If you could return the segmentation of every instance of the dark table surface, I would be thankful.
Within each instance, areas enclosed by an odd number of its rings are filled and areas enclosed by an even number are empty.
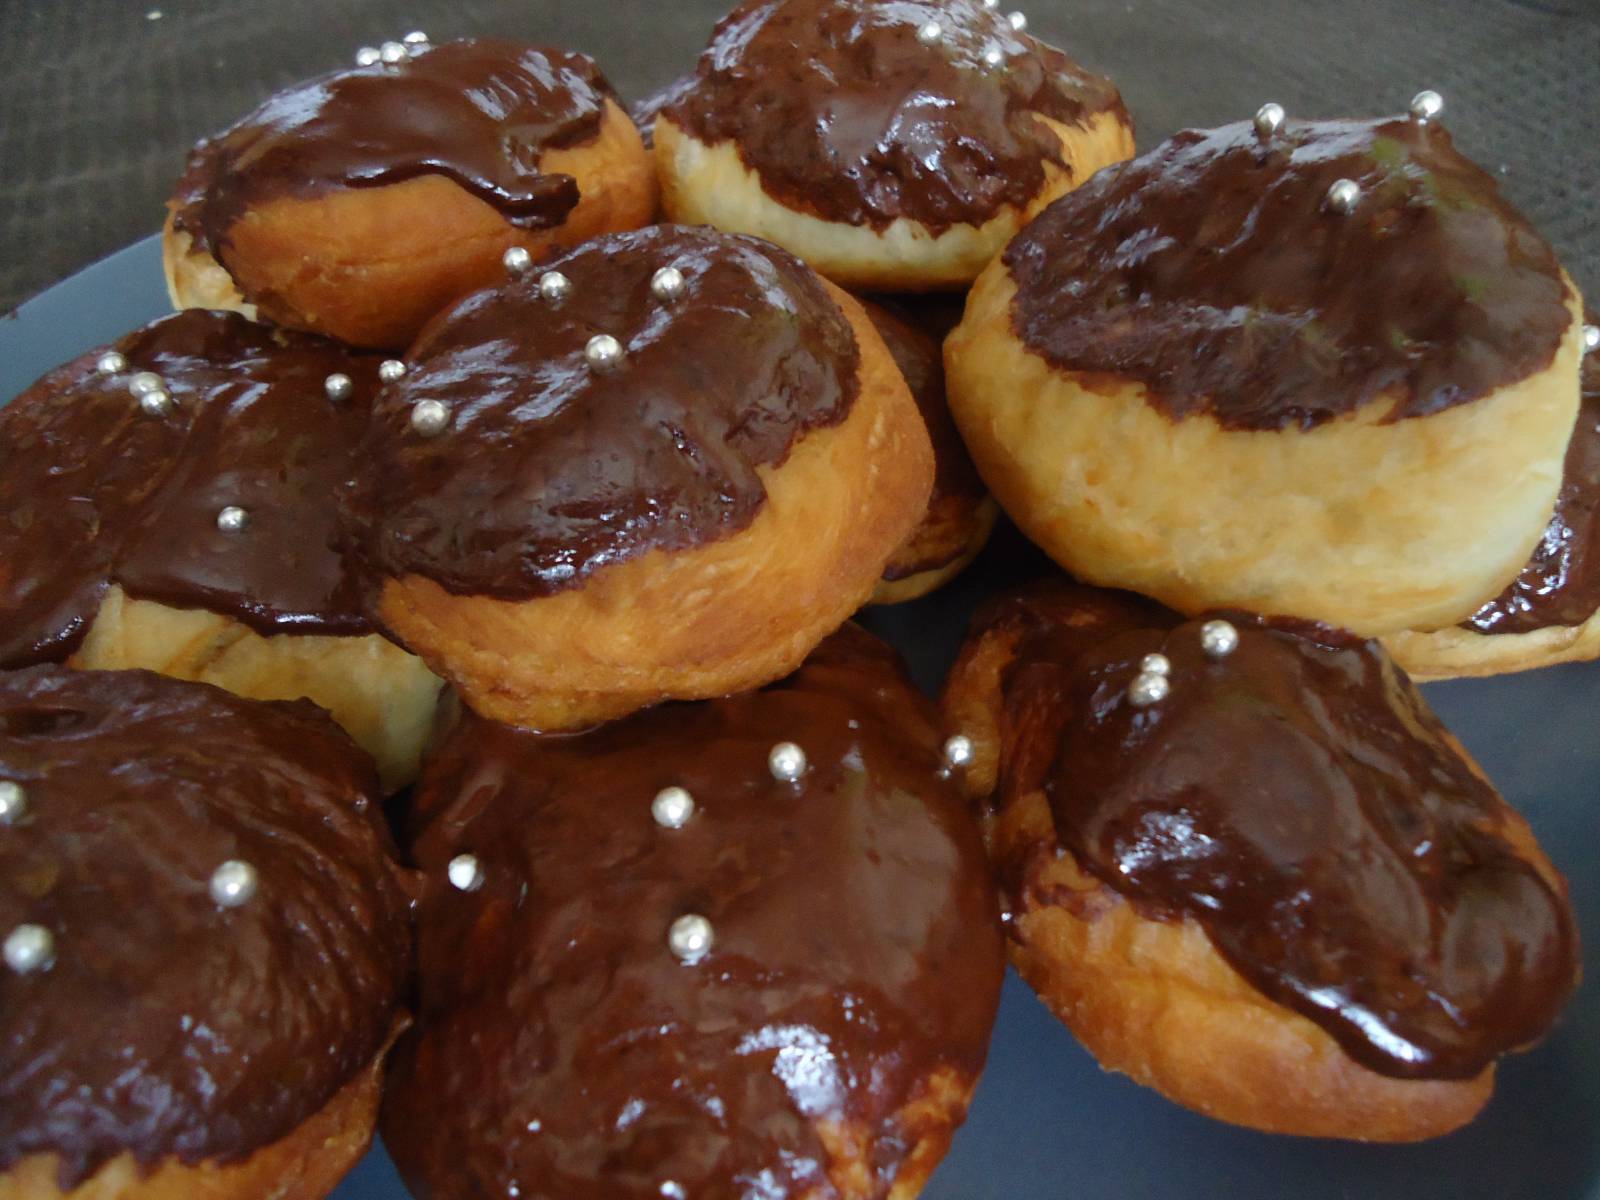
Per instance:
[[[96,259],[160,227],[166,197],[193,141],[233,121],[278,87],[348,62],[356,47],[421,27],[436,39],[492,32],[576,48],[594,55],[625,97],[641,96],[689,67],[726,0],[102,0],[0,0],[0,312]],[[1581,287],[1600,295],[1600,0],[1013,0],[1027,8],[1031,30],[1117,79],[1136,118],[1142,147],[1182,126],[1216,124],[1249,115],[1269,98],[1304,116],[1369,115],[1400,110],[1425,85],[1445,94],[1448,123],[1471,155],[1502,174],[1507,190],[1554,244]]]

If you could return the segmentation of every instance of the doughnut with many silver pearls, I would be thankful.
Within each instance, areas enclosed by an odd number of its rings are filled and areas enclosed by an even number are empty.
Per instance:
[[[25,817],[28,811],[27,794],[22,785],[12,780],[0,780],[0,825],[7,826],[15,825]]]
[[[772,747],[768,757],[768,765],[773,778],[780,782],[794,783],[802,777],[808,768],[808,760],[802,748],[793,742],[783,742]]]
[[[675,830],[683,828],[693,816],[696,806],[691,794],[682,786],[670,786],[660,790],[652,800],[651,813],[655,822],[662,827]]]
[[[246,904],[256,895],[258,888],[258,877],[255,868],[250,864],[241,860],[228,860],[219,865],[211,875],[209,883],[210,896],[217,905],[224,908],[235,908]]]
[[[484,881],[484,873],[477,857],[471,854],[461,854],[452,858],[447,865],[447,876],[450,884],[458,890],[465,892],[477,891]]]
[[[23,924],[14,928],[6,938],[3,947],[3,956],[8,968],[19,974],[48,970],[54,962],[54,937],[47,928],[36,924]]]
[[[1239,635],[1237,629],[1229,622],[1221,619],[1208,621],[1201,627],[1200,634],[1201,646],[1205,653],[1212,658],[1221,658],[1232,654],[1239,644]]]
[[[673,954],[685,963],[691,965],[700,961],[709,953],[714,943],[714,933],[710,920],[698,914],[686,914],[676,919],[669,929],[668,944]]]

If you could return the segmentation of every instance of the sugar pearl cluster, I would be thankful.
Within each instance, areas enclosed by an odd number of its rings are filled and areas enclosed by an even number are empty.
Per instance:
[[[1144,655],[1140,662],[1138,672],[1125,691],[1128,702],[1135,707],[1142,708],[1161,703],[1170,694],[1172,665],[1167,655],[1156,652]],[[1210,658],[1221,659],[1231,655],[1239,645],[1239,634],[1237,628],[1227,620],[1215,619],[1206,622],[1200,627],[1199,638],[1202,650]]]

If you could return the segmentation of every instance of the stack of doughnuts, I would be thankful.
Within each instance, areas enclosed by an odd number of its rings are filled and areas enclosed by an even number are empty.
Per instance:
[[[194,151],[168,210],[163,266],[178,311],[45,375],[0,416],[0,1198],[325,1197],[380,1125],[419,1200],[515,1195],[645,1200],[725,1196],[913,1200],[945,1152],[982,1071],[1006,956],[1101,1062],[1219,1119],[1280,1133],[1404,1142],[1458,1129],[1488,1102],[1497,1060],[1540,1039],[1576,986],[1579,939],[1561,875],[1406,678],[1515,669],[1600,655],[1599,331],[1551,249],[1451,142],[1430,92],[1398,120],[1290,121],[1272,104],[1247,123],[1179,134],[1137,160],[1120,94],[986,0],[746,0],[721,22],[695,68],[629,114],[585,55],[488,39],[433,44],[421,33],[359,52],[356,66],[286,90]],[[849,620],[865,605],[923,597],[977,559],[1002,509],[1067,572],[983,607],[935,710],[887,647]]]

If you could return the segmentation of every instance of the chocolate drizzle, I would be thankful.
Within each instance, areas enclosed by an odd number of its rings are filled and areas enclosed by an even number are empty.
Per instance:
[[[369,759],[310,703],[250,703],[211,687],[138,672],[80,672],[45,666],[0,676],[0,778],[22,783],[30,804],[25,822],[0,829],[0,933],[26,922],[43,925],[56,937],[53,967],[24,975],[0,969],[0,1174],[34,1153],[59,1155],[58,1185],[68,1191],[125,1151],[146,1169],[172,1157],[186,1164],[239,1160],[284,1136],[323,1105],[383,1048],[397,1019],[408,954],[406,904],[375,807],[376,783]],[[238,908],[221,909],[208,894],[211,873],[230,858],[249,862],[259,874],[259,895]]]
[[[1119,94],[1109,80],[1082,70],[1060,51],[1012,29],[1003,14],[971,0],[747,0],[720,22],[697,67],[695,85],[660,111],[703,143],[732,142],[768,193],[790,207],[831,220],[881,229],[903,217],[939,232],[958,224],[981,225],[1006,205],[1026,206],[1045,183],[1044,163],[1067,168],[1056,136],[1034,114],[1081,127],[1096,114],[1110,112],[1128,121]],[[942,36],[932,45],[919,40],[919,28],[937,22]],[[993,49],[1005,56],[1000,66],[988,66],[982,56]]]
[[[369,467],[349,506],[375,576],[426,576],[452,592],[525,600],[576,585],[596,570],[656,548],[677,549],[705,543],[747,527],[766,499],[757,468],[779,466],[805,433],[844,421],[857,396],[859,355],[849,322],[815,276],[793,256],[765,242],[703,229],[661,226],[599,238],[544,265],[569,277],[572,292],[558,304],[541,298],[537,272],[504,288],[474,294],[434,320],[414,345],[406,378],[381,391],[360,460]],[[439,436],[421,437],[409,426],[412,407],[423,400],[440,400],[450,412],[450,426]],[[585,344],[599,332],[619,340],[625,357],[614,371],[598,371],[585,360]],[[670,264],[683,272],[685,291],[666,303],[650,291],[653,273]]]
[[[120,583],[130,595],[229,615],[260,633],[364,634],[371,630],[360,608],[360,591],[337,549],[334,496],[347,477],[376,380],[376,360],[313,337],[272,331],[234,314],[187,310],[159,320],[114,343],[127,360],[126,370],[110,375],[96,371],[96,350],[44,377],[0,412],[0,666],[62,659],[81,643],[109,583]],[[167,415],[147,415],[128,388],[135,373],[159,374],[176,403]],[[251,519],[245,531],[219,531],[217,513],[227,505],[245,507]],[[326,398],[324,379],[335,371],[352,377],[352,395],[340,404]]]
[[[311,197],[337,188],[382,186],[429,174],[445,176],[501,212],[514,225],[531,229],[558,226],[579,200],[578,185],[570,175],[540,173],[539,163],[546,150],[580,144],[597,134],[611,89],[593,61],[584,55],[480,38],[451,42],[415,53],[407,62],[338,71],[279,93],[229,129],[195,147],[173,205],[174,225],[212,252],[226,251],[229,229],[253,206],[282,196]]]
[[[840,1121],[883,1195],[920,1135],[943,1132],[952,1115],[916,1118],[903,1111],[932,1072],[948,1068],[964,1088],[982,1068],[1004,965],[992,891],[976,830],[953,785],[939,777],[939,732],[928,702],[914,691],[887,646],[847,625],[787,681],[727,700],[668,705],[579,736],[540,735],[493,724],[463,711],[417,785],[423,827],[414,854],[432,882],[420,909],[420,1019],[396,1053],[382,1124],[387,1142],[412,1186],[435,1200],[521,1193],[581,1200],[658,1200],[670,1179],[692,1196],[833,1194],[821,1124]],[[686,966],[667,947],[668,927],[689,911],[709,918],[716,936],[708,959]],[[697,810],[681,830],[653,823],[651,797],[670,784],[688,788]],[[811,767],[798,784],[777,783],[767,769],[769,748],[787,739],[803,746]],[[478,857],[485,882],[466,894],[445,883],[444,864],[464,851]]]
[[[1309,429],[1389,397],[1388,421],[1427,416],[1472,401],[1547,369],[1571,323],[1570,289],[1550,248],[1500,193],[1495,179],[1456,152],[1448,132],[1436,122],[1394,120],[1290,122],[1274,137],[1262,138],[1250,122],[1179,134],[1139,159],[1107,170],[1049,207],[1008,246],[1002,258],[1017,284],[1011,324],[1026,347],[1056,367],[1086,377],[1091,387],[1135,380],[1146,388],[1146,401],[1173,421],[1204,414],[1228,430]],[[1328,189],[1342,177],[1364,189],[1354,213],[1339,215],[1324,205]]]
[[[1060,586],[993,603],[977,625],[1017,633],[1016,656],[1004,674],[1002,803],[1044,789],[1061,843],[1090,872],[1154,919],[1193,919],[1240,974],[1263,994],[1317,1022],[1357,1061],[1382,1074],[1411,1078],[1467,1078],[1545,1032],[1576,985],[1578,937],[1560,879],[1531,861],[1528,837],[1498,794],[1473,771],[1410,683],[1375,643],[1309,623],[1234,616],[1240,645],[1228,658],[1210,659],[1201,649],[1199,624],[1116,594]],[[1172,662],[1168,697],[1143,709],[1125,695],[1145,653],[1163,652]]]
[[[1578,626],[1600,611],[1600,351],[1586,354],[1581,369],[1582,398],[1577,423],[1565,457],[1564,480],[1553,515],[1528,564],[1502,594],[1482,607],[1461,626],[1483,634],[1523,634],[1554,626]],[[1596,323],[1596,315],[1588,312],[1586,321]]]

